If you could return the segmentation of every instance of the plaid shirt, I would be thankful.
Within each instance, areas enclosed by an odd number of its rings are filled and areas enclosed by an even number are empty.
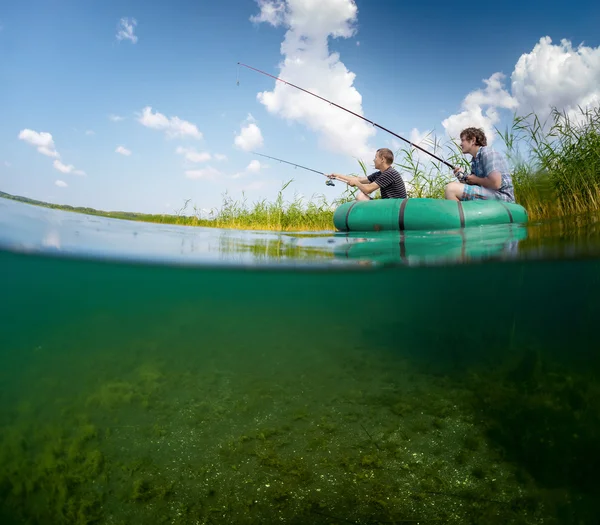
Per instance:
[[[495,193],[497,198],[504,201],[515,202],[513,182],[509,170],[508,164],[505,158],[498,152],[487,146],[483,146],[479,148],[477,155],[473,159],[471,163],[471,169],[473,174],[480,178],[487,177],[494,171],[499,171],[501,174],[501,187],[497,190],[490,190]]]

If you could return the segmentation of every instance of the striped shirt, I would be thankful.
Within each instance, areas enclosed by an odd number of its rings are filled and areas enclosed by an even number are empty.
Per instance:
[[[471,162],[472,173],[478,177],[482,178],[487,177],[494,171],[499,171],[501,174],[501,187],[497,190],[491,190],[497,199],[515,203],[514,189],[511,175],[510,174],[508,164],[504,156],[486,145],[479,148],[478,152]]]
[[[380,188],[382,199],[390,198],[399,199],[403,199],[407,198],[407,195],[403,179],[399,173],[392,167],[387,168],[384,172],[378,171],[368,176],[367,179],[371,182],[375,182]]]

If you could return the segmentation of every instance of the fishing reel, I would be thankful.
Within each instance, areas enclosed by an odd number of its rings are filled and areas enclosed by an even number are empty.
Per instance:
[[[329,186],[335,186],[335,185],[331,179],[327,179],[329,180],[325,181],[325,184]]]

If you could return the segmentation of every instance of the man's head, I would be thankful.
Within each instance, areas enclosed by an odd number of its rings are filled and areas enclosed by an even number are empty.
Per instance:
[[[460,132],[460,137],[461,141],[460,143],[461,149],[463,153],[468,153],[475,155],[479,147],[487,146],[487,139],[484,132],[481,128],[469,127]]]
[[[375,168],[381,171],[383,171],[388,168],[392,165],[394,160],[394,156],[391,150],[387,148],[381,148],[377,150],[374,161]]]

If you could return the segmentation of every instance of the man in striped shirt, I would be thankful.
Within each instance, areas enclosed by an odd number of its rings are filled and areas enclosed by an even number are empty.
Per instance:
[[[467,175],[461,167],[454,168],[454,173],[461,182],[450,182],[445,189],[445,199],[454,200],[495,199],[515,203],[513,183],[508,164],[504,156],[487,145],[487,139],[482,129],[471,127],[463,130],[460,135],[462,152],[472,156],[471,173]]]
[[[369,194],[380,189],[382,199],[390,198],[399,199],[403,199],[407,197],[405,186],[402,177],[392,166],[394,159],[392,151],[386,148],[380,148],[376,153],[374,160],[374,164],[377,171],[366,177],[358,177],[342,175],[333,173],[328,177],[345,182],[349,185],[359,189],[356,196],[356,201],[365,201],[373,199]]]

